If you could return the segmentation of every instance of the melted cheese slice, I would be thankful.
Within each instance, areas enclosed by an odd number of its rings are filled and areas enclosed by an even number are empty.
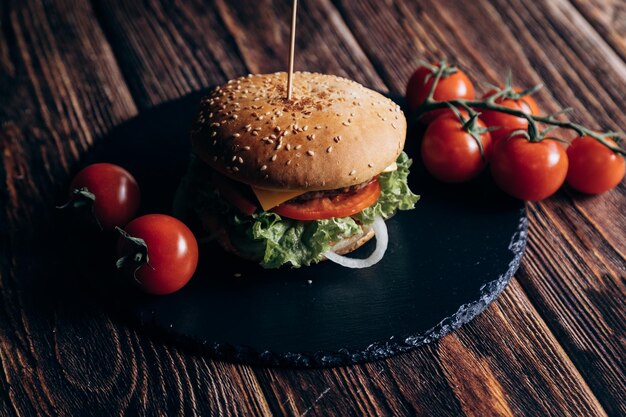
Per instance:
[[[260,189],[262,188],[251,187],[258,200],[262,207],[265,212],[276,206],[286,201],[296,197],[305,193],[307,191],[279,191]]]

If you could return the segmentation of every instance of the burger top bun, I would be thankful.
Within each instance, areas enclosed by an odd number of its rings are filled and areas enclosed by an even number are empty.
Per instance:
[[[341,77],[316,73],[296,72],[294,76],[292,101],[286,98],[287,74],[283,73],[250,75],[229,81],[226,85],[218,87],[208,96],[203,99],[191,136],[193,149],[198,157],[216,170],[238,181],[269,190],[305,190],[309,191],[337,189],[361,183],[372,178],[394,162],[403,149],[406,133],[406,120],[399,106],[386,97],[355,82]]]

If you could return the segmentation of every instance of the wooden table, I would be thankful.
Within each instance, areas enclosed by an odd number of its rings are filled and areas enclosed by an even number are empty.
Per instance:
[[[112,127],[152,106],[243,74],[285,70],[288,47],[289,2],[285,1],[133,1],[11,0],[0,3],[0,144],[1,151],[0,224],[0,415],[285,415],[566,416],[626,415],[625,314],[626,188],[623,183],[610,193],[587,199],[564,190],[543,203],[529,204],[530,238],[522,266],[502,296],[474,321],[436,343],[390,359],[352,367],[306,370],[260,368],[226,363],[189,353],[115,322],[87,300],[59,296],[57,278],[70,267],[59,261],[50,224],[55,220],[53,206],[62,199],[70,176],[82,156]],[[510,67],[519,85],[547,84],[537,96],[543,109],[550,112],[571,104],[575,120],[603,129],[626,128],[626,5],[623,0],[490,0],[462,1],[302,0],[299,12],[296,69],[334,73],[352,78],[372,88],[401,92],[418,59],[432,60],[444,56],[456,61],[479,83],[499,83]]]

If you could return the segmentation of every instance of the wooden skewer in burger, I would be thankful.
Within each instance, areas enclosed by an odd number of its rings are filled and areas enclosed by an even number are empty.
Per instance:
[[[403,151],[406,132],[406,119],[399,106],[382,95],[350,80],[332,75],[303,72],[250,75],[232,80],[203,98],[191,135],[194,158],[177,196],[178,210],[198,216],[206,232],[227,250],[271,269],[287,263],[297,267],[328,259],[348,267],[367,267],[379,261],[386,250],[388,238],[384,221],[398,210],[412,209],[418,198],[407,186],[408,169],[411,162]],[[378,246],[367,259],[353,259],[342,256],[360,247],[376,234]],[[289,69],[293,68],[293,43],[295,27],[295,4],[294,0]]]

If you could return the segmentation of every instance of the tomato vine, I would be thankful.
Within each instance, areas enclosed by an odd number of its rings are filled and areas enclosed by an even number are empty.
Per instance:
[[[438,66],[430,66],[431,71],[434,71],[434,79],[426,98],[415,110],[418,118],[434,110],[444,109],[452,106],[464,110],[477,109],[490,110],[528,119],[528,130],[511,132],[511,136],[521,134],[525,136],[532,142],[537,142],[543,140],[546,134],[557,127],[575,131],[580,136],[589,136],[617,154],[626,155],[626,150],[617,144],[623,135],[617,132],[599,132],[573,122],[557,120],[557,116],[570,112],[572,108],[567,108],[558,112],[547,115],[534,115],[524,111],[504,106],[497,103],[497,99],[518,99],[524,96],[538,91],[543,85],[538,85],[526,90],[519,92],[514,91],[510,81],[506,83],[506,86],[484,100],[455,99],[443,101],[434,99],[435,91],[440,80],[448,74],[455,72],[456,67],[449,65],[445,60],[441,60]],[[543,130],[539,130],[539,123],[551,126]],[[616,141],[611,144],[610,138]]]

